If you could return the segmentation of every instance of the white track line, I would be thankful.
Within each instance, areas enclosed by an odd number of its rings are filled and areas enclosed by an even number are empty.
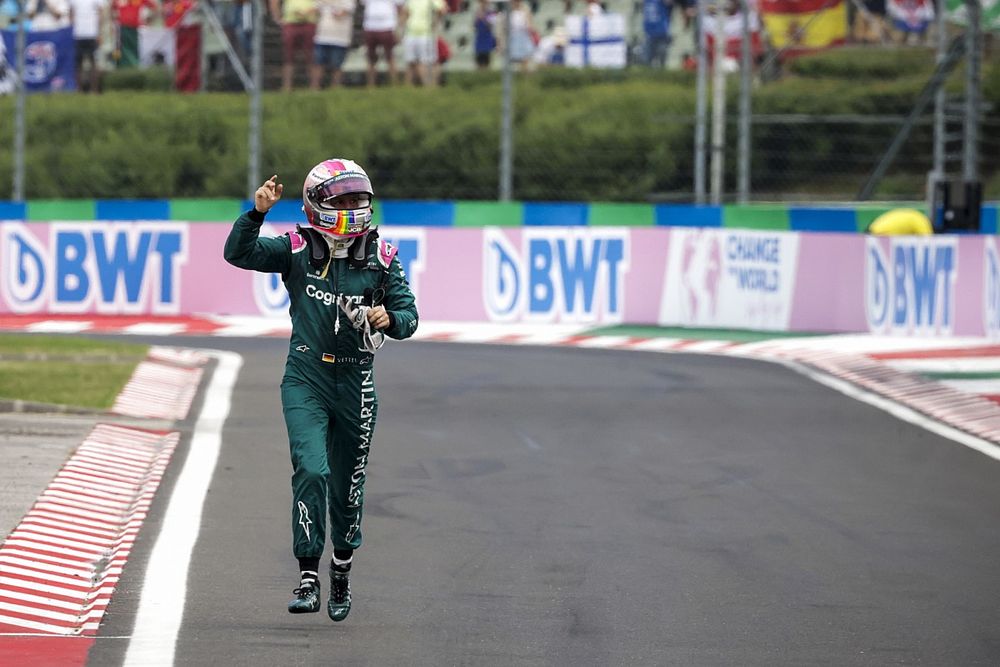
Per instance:
[[[38,333],[77,333],[90,330],[94,323],[90,321],[49,320],[48,320],[34,323],[25,327],[26,331]]]
[[[893,359],[882,361],[897,370],[921,373],[973,373],[1000,372],[1000,357],[994,356],[984,356],[982,357],[927,358]]]
[[[187,324],[181,323],[172,323],[144,322],[126,326],[122,330],[123,333],[131,335],[152,335],[169,336],[185,332],[187,328]]]
[[[125,667],[171,666],[174,662],[176,642],[184,610],[188,573],[192,553],[200,528],[203,506],[218,458],[222,440],[222,429],[231,408],[231,397],[243,360],[241,356],[233,352],[205,351],[219,361],[205,392],[205,401],[197,420],[185,463],[170,498],[160,533],[155,542],[146,571],[134,628],[124,662]]]

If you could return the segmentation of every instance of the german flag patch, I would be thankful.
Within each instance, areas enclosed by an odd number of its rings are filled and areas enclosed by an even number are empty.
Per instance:
[[[335,355],[327,353],[323,353],[321,358],[323,362],[330,363],[335,363],[336,358]]]

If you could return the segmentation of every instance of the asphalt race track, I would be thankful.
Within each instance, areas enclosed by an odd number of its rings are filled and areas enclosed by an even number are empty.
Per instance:
[[[290,548],[290,467],[278,393],[286,343],[276,339],[246,340],[181,340],[183,346],[236,349],[244,359],[193,559],[175,664],[224,666],[349,665],[1000,665],[1000,466],[989,458],[843,396],[779,365],[726,357],[612,351],[389,342],[375,365],[381,407],[367,478],[363,548],[356,553],[352,582],[355,604],[346,623],[332,624],[324,613],[293,617],[284,610],[298,579]],[[186,435],[106,616],[89,665],[122,664],[149,553],[190,438],[193,416],[185,424]]]

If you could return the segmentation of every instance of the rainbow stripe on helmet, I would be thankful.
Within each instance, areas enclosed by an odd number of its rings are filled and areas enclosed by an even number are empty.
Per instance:
[[[350,160],[338,158],[330,158],[314,166],[307,176],[303,184],[303,210],[310,225],[327,235],[339,238],[348,238],[365,234],[374,218],[371,203],[374,193],[369,177],[361,166]],[[366,206],[354,209],[339,209],[332,206],[332,201],[343,194],[368,194],[369,200]]]
[[[343,237],[359,236],[367,231],[372,218],[372,212],[371,208],[352,210],[339,210],[327,212],[318,212],[312,226],[319,228],[323,231]]]

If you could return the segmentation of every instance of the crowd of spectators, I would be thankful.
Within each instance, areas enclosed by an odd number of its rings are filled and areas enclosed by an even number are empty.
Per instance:
[[[266,27],[280,26],[280,74],[282,90],[291,90],[299,81],[313,89],[343,84],[345,67],[361,73],[367,86],[403,84],[433,86],[440,84],[443,65],[451,60],[453,69],[495,69],[509,46],[510,58],[521,71],[566,65],[566,50],[572,40],[567,28],[569,15],[595,17],[609,12],[625,16],[627,64],[659,68],[682,67],[693,49],[696,20],[695,0],[510,0],[510,34],[505,34],[505,23],[498,4],[489,0],[266,0]],[[101,70],[136,67],[140,64],[140,27],[152,25],[173,27],[190,17],[199,2],[208,4],[220,18],[226,37],[245,64],[250,60],[253,0],[24,0],[25,29],[36,31],[73,27],[78,86],[83,90],[99,91]],[[929,0],[887,0],[865,0],[845,0],[849,15],[849,40],[860,43],[882,43],[925,38],[927,32]],[[18,0],[0,0],[0,27],[14,27],[20,15]],[[905,23],[911,18],[923,27]]]

